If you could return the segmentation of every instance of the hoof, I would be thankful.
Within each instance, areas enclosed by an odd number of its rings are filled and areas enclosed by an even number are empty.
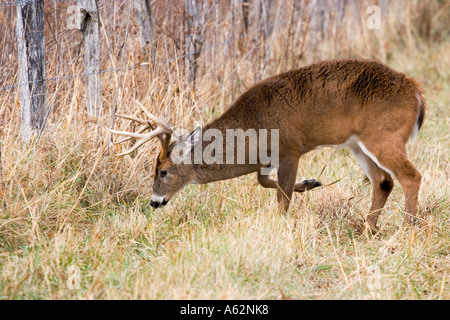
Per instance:
[[[374,235],[378,233],[380,229],[375,225],[375,226],[373,225],[367,221],[364,224],[364,230],[363,232],[368,235]]]
[[[317,187],[323,186],[321,185],[323,184],[319,181],[314,179],[310,179],[308,180],[304,180],[299,183],[297,183],[295,190],[297,192],[302,192],[311,190]]]

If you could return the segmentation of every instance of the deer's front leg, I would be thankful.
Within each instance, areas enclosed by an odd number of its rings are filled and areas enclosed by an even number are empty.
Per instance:
[[[300,182],[296,182],[294,189],[295,192],[304,192],[320,186],[322,186],[322,184],[320,181],[313,179],[307,179],[309,180],[304,180]]]
[[[320,181],[313,179],[307,179],[309,180],[305,180],[298,182],[295,183],[294,190],[296,192],[303,192],[308,191],[317,187],[322,186],[322,184]],[[265,188],[272,188],[277,189],[278,187],[278,183],[277,181],[272,179],[269,175],[263,175],[260,173],[257,174],[258,182]]]
[[[299,158],[295,157],[286,157],[281,159],[279,167],[277,174],[278,178],[277,193],[277,198],[279,206],[284,212],[287,212],[290,205],[290,203],[295,186]]]

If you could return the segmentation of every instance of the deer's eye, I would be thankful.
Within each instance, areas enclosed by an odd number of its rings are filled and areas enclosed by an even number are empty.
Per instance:
[[[160,173],[160,177],[163,178],[167,175],[167,170],[161,170]]]

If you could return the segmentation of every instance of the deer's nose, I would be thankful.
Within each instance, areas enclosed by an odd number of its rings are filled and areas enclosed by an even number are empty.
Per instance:
[[[151,200],[150,205],[154,208],[164,207],[168,202],[165,198],[161,200],[163,201],[162,202],[156,201]]]
[[[160,205],[160,203],[156,201],[151,201],[150,203],[151,207],[156,208],[158,208]]]

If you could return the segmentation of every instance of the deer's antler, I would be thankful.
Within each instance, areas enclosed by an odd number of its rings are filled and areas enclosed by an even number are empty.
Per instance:
[[[161,155],[166,156],[168,144],[170,140],[169,138],[172,132],[169,124],[167,120],[157,117],[152,114],[140,103],[137,100],[136,102],[141,108],[150,120],[140,119],[130,115],[117,114],[114,116],[140,123],[141,125],[137,132],[119,131],[106,128],[109,132],[115,134],[127,137],[114,143],[119,144],[134,138],[138,140],[137,141],[132,148],[118,155],[119,156],[127,155],[131,153],[153,138],[158,137],[162,144]],[[147,133],[143,133],[148,129],[153,130]]]

